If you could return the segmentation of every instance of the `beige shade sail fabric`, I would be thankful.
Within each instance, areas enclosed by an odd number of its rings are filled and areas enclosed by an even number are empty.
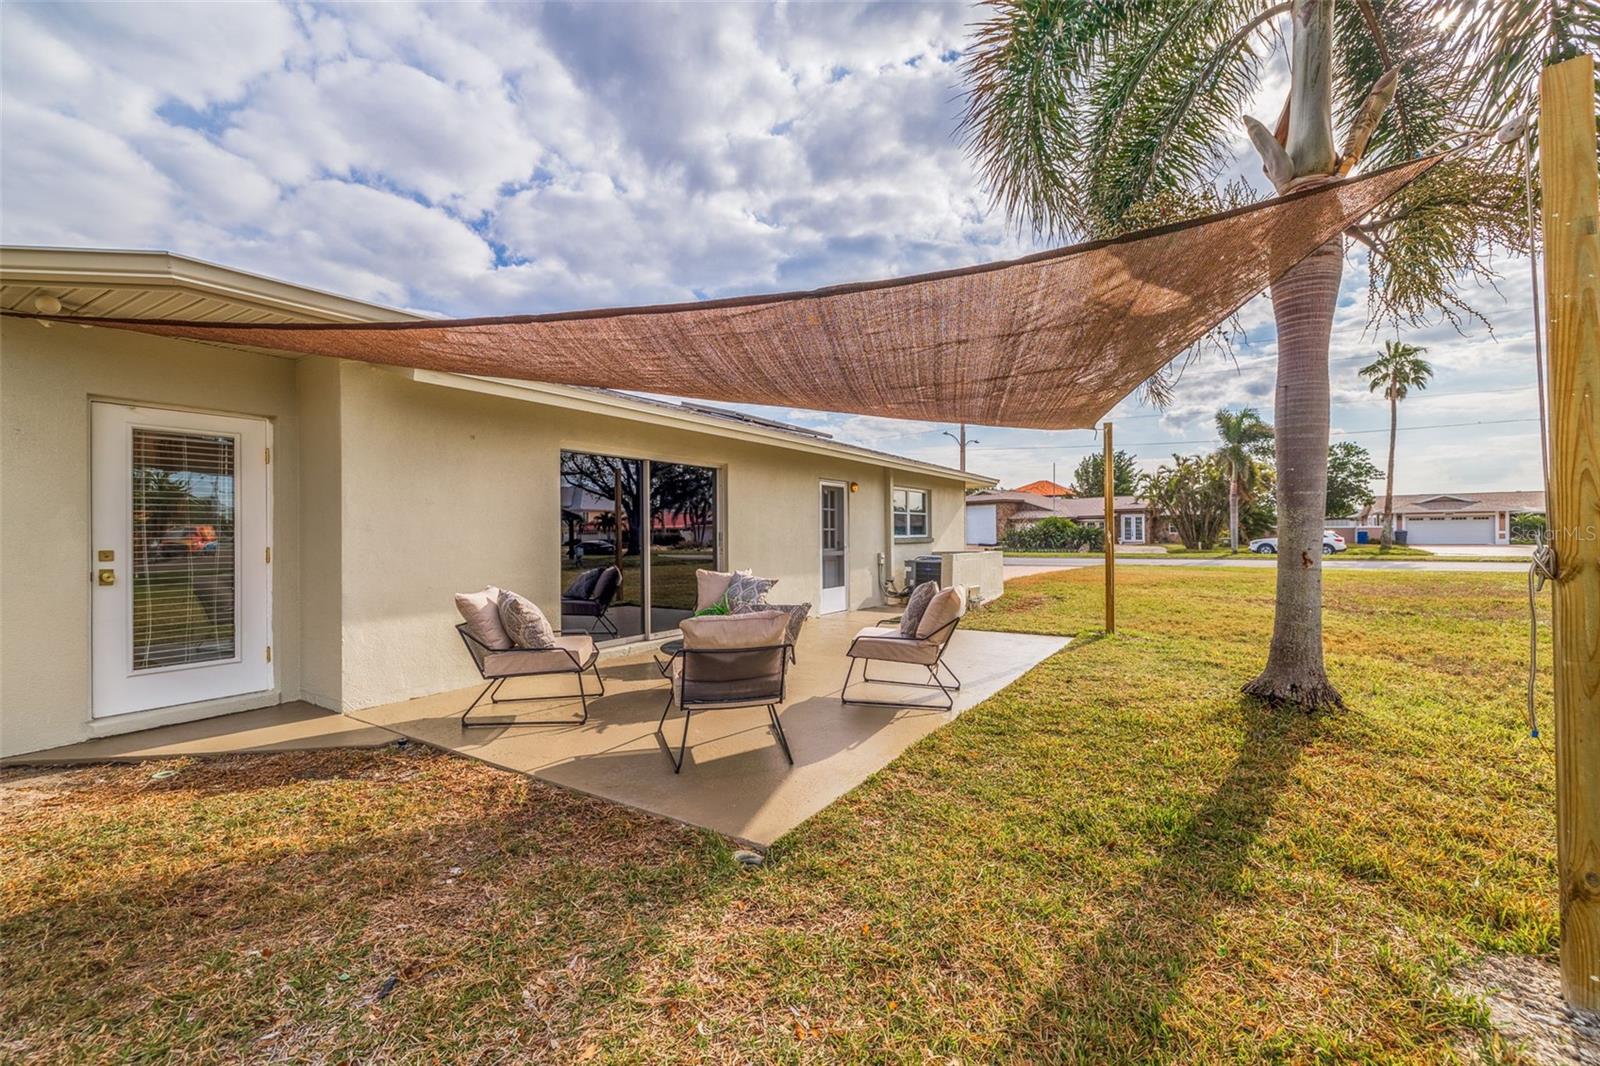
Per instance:
[[[1442,157],[1433,156],[1205,218],[983,266],[812,291],[650,307],[404,323],[232,325],[150,320],[94,320],[101,325],[173,337],[457,373],[899,418],[1045,429],[1088,428],[1149,377],[1314,250],[1418,177]]]

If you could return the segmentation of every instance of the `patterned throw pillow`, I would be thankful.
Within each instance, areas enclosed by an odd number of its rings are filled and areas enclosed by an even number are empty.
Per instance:
[[[747,574],[736,573],[730,580],[725,597],[733,613],[743,613],[764,607],[767,592],[777,583],[777,579],[760,578]]]
[[[925,581],[915,587],[908,600],[900,622],[900,633],[902,637],[916,638],[919,624],[929,604],[939,589],[935,581]]]
[[[522,596],[510,591],[502,591],[499,603],[499,614],[502,625],[515,647],[538,650],[550,649],[556,646],[555,634],[547,618],[536,604]]]

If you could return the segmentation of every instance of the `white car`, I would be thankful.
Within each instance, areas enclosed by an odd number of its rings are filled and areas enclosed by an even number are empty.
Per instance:
[[[1335,531],[1329,530],[1324,530],[1323,535],[1322,554],[1326,556],[1346,550],[1347,545],[1343,537]],[[1277,554],[1277,537],[1266,537],[1250,541],[1248,546],[1250,551],[1259,554]]]

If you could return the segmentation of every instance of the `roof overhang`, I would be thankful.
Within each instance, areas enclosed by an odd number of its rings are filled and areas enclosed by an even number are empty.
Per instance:
[[[416,314],[166,252],[9,246],[0,248],[0,309],[10,312],[40,313],[50,300],[59,300],[62,315],[90,318],[162,319],[180,317],[221,324],[332,323],[409,321],[423,318]]]

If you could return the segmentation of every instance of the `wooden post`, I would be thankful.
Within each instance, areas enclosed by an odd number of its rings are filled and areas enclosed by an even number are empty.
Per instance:
[[[1592,56],[1584,55],[1546,68],[1541,75],[1540,170],[1543,193],[1544,282],[1548,326],[1552,497],[1547,503],[1558,572],[1553,595],[1553,615],[1557,849],[1561,927],[1561,975],[1564,998],[1574,1007],[1600,1012],[1600,416],[1600,246]]]
[[[1115,482],[1112,423],[1108,421],[1103,426],[1104,466],[1103,490],[1105,523],[1104,527],[1105,629],[1107,633],[1115,633],[1115,547],[1116,541],[1114,495]]]

